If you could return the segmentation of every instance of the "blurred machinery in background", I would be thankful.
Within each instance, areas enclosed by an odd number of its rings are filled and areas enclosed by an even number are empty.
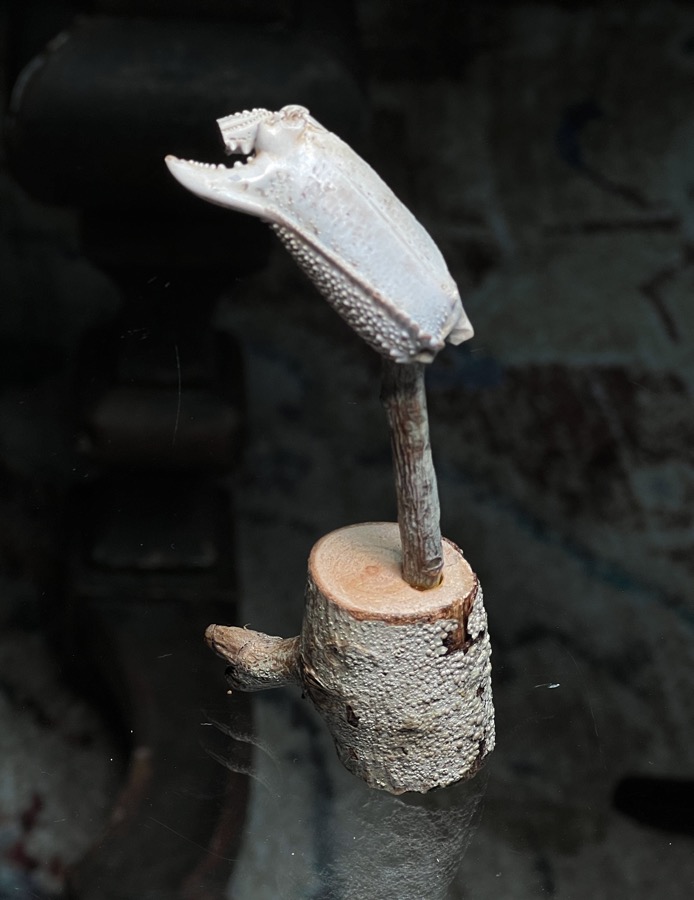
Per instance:
[[[128,750],[128,774],[106,834],[71,876],[71,894],[77,898],[222,897],[244,821],[246,780],[200,752],[196,731],[217,664],[201,642],[208,621],[234,621],[234,566],[228,478],[238,463],[243,433],[243,370],[238,347],[212,325],[216,301],[239,278],[264,266],[270,235],[261,225],[190,200],[171,179],[162,161],[166,152],[223,161],[214,119],[244,108],[302,103],[334,129],[354,139],[364,116],[351,3],[266,2],[98,0],[92,3],[15,3],[11,22],[12,90],[7,131],[11,171],[28,193],[43,203],[79,208],[83,255],[111,279],[122,301],[116,317],[82,336],[69,413],[75,438],[72,487],[67,496],[63,601],[51,609],[64,657],[86,696],[102,707],[111,705]]]

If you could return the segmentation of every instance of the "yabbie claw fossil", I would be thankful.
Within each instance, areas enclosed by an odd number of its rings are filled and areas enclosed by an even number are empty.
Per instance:
[[[218,119],[227,153],[250,156],[230,167],[186,161],[170,156],[165,159],[170,171],[184,187],[209,202],[261,218],[268,222],[323,295],[355,331],[380,354],[397,362],[430,362],[447,341],[456,344],[472,337],[473,331],[443,257],[431,237],[368,164],[343,141],[318,123],[303,106],[286,106],[277,113],[258,108]]]

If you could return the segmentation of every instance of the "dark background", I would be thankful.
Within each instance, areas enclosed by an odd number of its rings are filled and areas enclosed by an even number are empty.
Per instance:
[[[106,821],[132,752],[128,709],[99,668],[136,666],[120,645],[89,657],[95,684],[84,684],[83,636],[68,636],[111,592],[136,606],[157,565],[117,554],[139,542],[132,523],[147,520],[152,548],[170,546],[166,523],[176,519],[188,548],[159,560],[171,598],[186,611],[209,595],[228,600],[228,619],[287,636],[299,630],[305,561],[315,539],[341,524],[395,517],[387,432],[378,400],[379,361],[323,302],[257,222],[207,208],[182,194],[160,164],[165,152],[220,160],[213,119],[244,107],[302,102],[327,126],[354,144],[429,229],[445,255],[477,335],[467,346],[444,350],[428,372],[432,442],[440,483],[443,532],[461,546],[484,585],[492,638],[498,733],[478,831],[445,896],[597,898],[689,897],[694,876],[691,840],[694,443],[693,409],[694,11],[687,3],[543,3],[367,2],[332,6],[285,3],[141,3],[7,3],[1,8],[0,49],[5,126],[0,171],[0,761],[0,857],[7,891],[56,890]],[[313,831],[287,896],[360,896],[338,888],[339,840],[326,850]],[[235,537],[207,534],[192,509],[211,479],[222,495]],[[279,752],[293,739],[270,723],[283,715],[281,695],[258,699],[256,728]],[[278,873],[295,864],[277,812],[255,831],[274,849]],[[341,783],[306,776],[305,809],[326,816],[316,791],[340,810]],[[116,543],[98,542],[115,507],[102,485],[132,498]],[[166,634],[204,655],[193,613],[182,612]],[[221,667],[211,660],[195,703],[214,703],[224,691]],[[237,896],[272,897],[253,885],[261,865],[240,862]],[[128,392],[104,413],[103,397],[152,387],[158,425]],[[206,541],[216,548],[209,583],[184,580],[204,567]],[[49,40],[66,28],[72,37],[27,71]],[[204,419],[197,389],[221,401]],[[89,774],[90,791],[75,790],[75,769]],[[170,682],[187,684],[198,657]],[[306,773],[321,770],[314,751],[304,761]],[[309,727],[297,712],[290,725],[300,735]],[[307,872],[324,892],[309,893]]]

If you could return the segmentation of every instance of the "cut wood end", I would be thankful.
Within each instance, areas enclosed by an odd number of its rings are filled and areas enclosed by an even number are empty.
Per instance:
[[[440,584],[425,591],[417,590],[402,578],[402,550],[398,523],[373,522],[349,526],[334,531],[320,539],[313,548],[309,562],[309,570],[320,591],[356,618],[369,618],[399,622],[431,621],[444,617],[447,610],[475,591],[478,580],[454,543],[444,539],[443,544],[444,565]]]

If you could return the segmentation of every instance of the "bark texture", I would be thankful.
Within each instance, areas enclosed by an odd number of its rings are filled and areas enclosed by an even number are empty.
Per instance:
[[[298,660],[299,637],[286,639],[261,633],[250,629],[212,624],[206,629],[205,636],[206,642],[215,652],[229,663],[226,673],[227,681],[232,689],[247,691],[261,690],[299,681]]]
[[[423,592],[412,588],[401,579],[401,551],[398,527],[393,523],[367,523],[344,528],[324,536],[311,552],[300,652],[303,688],[331,729],[342,764],[372,786],[397,794],[407,791],[424,792],[474,774],[494,745],[495,736],[491,686],[490,645],[481,587],[458,547],[445,540],[443,579],[439,586]]]
[[[233,688],[248,691],[297,682],[329,726],[342,764],[371,786],[397,794],[409,791],[425,792],[473,775],[494,746],[495,735],[491,685],[491,651],[481,586],[459,549],[449,540],[443,540],[443,578],[438,586],[422,592],[401,579],[402,551],[397,523],[366,523],[339,529],[319,539],[310,556],[302,634],[286,640],[242,628],[211,625],[206,632],[207,643],[230,664],[226,677]]]
[[[443,562],[440,526],[440,509],[436,478],[431,452],[424,379],[424,363],[400,364],[384,359],[381,398],[385,408],[390,428],[398,511],[398,520],[403,551],[402,576],[408,584],[420,590],[429,589],[437,585],[440,579]]]

